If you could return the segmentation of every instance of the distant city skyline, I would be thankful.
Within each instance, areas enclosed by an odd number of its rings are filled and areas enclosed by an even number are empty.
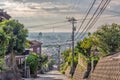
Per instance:
[[[71,24],[69,22],[65,22],[63,21],[67,21],[66,17],[75,17],[77,19],[83,19],[86,14],[86,12],[90,6],[92,4],[93,0],[0,0],[0,8],[5,10],[9,14],[11,15],[13,19],[17,19],[18,20],[23,24],[25,25],[25,29],[26,27],[29,31],[30,32],[71,32]],[[120,11],[120,1],[118,0],[111,0],[110,4],[108,5],[107,9],[101,17],[97,22],[95,25],[95,27],[90,30],[92,32],[96,30],[97,28],[98,27],[104,24],[115,23],[120,23],[120,16],[114,17],[105,17],[108,16],[112,16],[117,15]],[[93,10],[96,9],[101,0],[97,0],[97,2],[95,4],[93,9],[89,15],[90,18],[93,13]],[[79,26],[81,21],[79,21],[76,23],[77,29]],[[64,23],[52,24],[50,23],[54,23],[56,22],[62,22]],[[114,12],[110,12],[109,10],[116,11]],[[51,24],[49,25],[43,25],[45,24]],[[60,28],[56,28],[57,25]]]

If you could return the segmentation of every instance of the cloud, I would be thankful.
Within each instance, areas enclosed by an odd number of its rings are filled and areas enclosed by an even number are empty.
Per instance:
[[[5,4],[0,4],[0,6],[5,6]]]
[[[120,7],[119,9],[120,5],[120,1],[118,0],[112,0],[110,3],[108,8],[112,10],[115,10],[120,11]]]
[[[54,16],[60,14],[60,15],[63,14],[61,15],[71,13],[76,13],[79,11],[75,10],[70,10],[70,6],[71,7],[75,5],[67,4],[57,3],[53,3],[49,1],[50,2],[43,2],[42,0],[42,3],[36,3],[38,0],[36,0],[36,2],[35,1],[31,3],[30,1],[26,3],[23,2],[28,0],[18,0],[20,1],[16,0],[12,0],[10,1],[6,1],[2,3],[1,8],[3,8],[7,11],[12,15],[15,17],[19,15],[21,17],[36,16],[40,15],[44,16],[48,15],[49,17],[49,15]]]
[[[88,9],[91,5],[93,1],[94,0],[88,0],[90,1],[86,0],[0,0],[0,7],[6,10],[8,14],[10,14],[13,18],[17,19],[21,22],[27,27],[34,25],[44,24],[45,23],[49,23],[57,21],[61,21],[66,20],[66,16],[69,17],[73,16],[74,17],[78,19],[83,18],[85,17],[83,16],[85,16]],[[120,7],[120,3],[119,0],[112,0],[107,9],[113,10],[117,10],[120,11],[120,9],[117,7]],[[94,10],[95,10],[101,0],[97,0],[96,5],[95,4]],[[109,12],[107,12],[103,15],[113,15]],[[36,28],[35,31],[39,31],[40,30]],[[93,14],[91,13],[89,16],[90,16]],[[91,12],[93,12],[92,10]],[[101,23],[103,23],[102,21]]]
[[[1,5],[1,8],[5,9],[8,13],[9,13],[15,17],[16,16],[24,17],[31,16],[40,15],[38,14],[39,12],[41,16],[41,14],[47,15],[45,14],[49,14],[48,13],[40,8],[43,7],[39,5],[41,4],[33,3],[27,3],[17,2],[8,1],[1,3],[0,7]],[[25,14],[25,15],[24,16],[24,14]]]
[[[113,5],[120,5],[120,1],[118,0],[112,0],[110,4]]]
[[[57,0],[8,0],[4,2],[4,6],[1,7],[3,8],[11,14],[13,15],[18,13],[20,17],[21,15],[22,17],[23,13],[27,15],[24,17],[29,16],[43,15],[41,14],[46,15],[61,15],[76,14],[80,14],[85,13],[84,9],[83,11],[79,10],[79,8],[85,8],[83,9],[89,8],[83,5],[85,4],[89,4],[90,2],[90,0],[89,1],[85,0],[81,1],[84,3],[80,3],[80,1],[78,0],[74,1],[66,0],[67,1],[59,0],[55,1]]]

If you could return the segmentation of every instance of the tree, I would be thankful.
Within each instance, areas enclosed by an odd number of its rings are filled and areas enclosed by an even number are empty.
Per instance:
[[[77,42],[76,49],[77,51],[87,57],[90,57],[91,53],[92,46],[93,48],[95,44],[95,43],[94,39],[92,35],[91,36],[89,32],[88,34],[88,37],[83,39],[82,41]]]
[[[11,66],[10,65],[11,69],[15,72],[15,75],[17,73],[17,69],[15,57],[15,54],[22,53],[25,49],[26,38],[27,36],[28,31],[25,29],[24,30],[24,25],[20,23],[16,20],[6,20],[0,23],[0,29],[3,31],[4,35],[4,36],[8,36],[9,38],[8,43],[9,44],[5,45],[7,50],[6,49],[6,54],[10,54],[10,58]]]
[[[98,31],[94,33],[95,37],[98,38],[99,42],[99,45],[98,45],[102,53],[107,54],[113,52],[117,52],[115,51],[120,50],[120,25],[114,24],[114,23],[111,25],[104,25],[99,29],[98,30]]]
[[[0,31],[0,70],[2,71],[3,70],[7,70],[5,69],[6,67],[4,64],[4,59],[3,59],[6,51],[7,49],[6,50],[8,43],[8,39],[9,39],[7,35],[1,30]]]
[[[12,50],[17,52],[18,53],[22,53],[24,51],[25,47],[26,39],[28,31],[25,29],[24,30],[24,25],[15,20],[10,20],[8,21],[8,20],[3,22],[2,21],[1,26],[3,26],[3,30],[6,34],[7,35],[11,36],[10,37],[8,48],[8,49],[7,53],[11,53],[12,51]]]
[[[82,47],[84,51],[84,55],[88,57],[90,57],[92,45],[93,45],[92,42],[92,37],[88,37],[90,38],[84,38],[80,46],[81,46],[81,49]]]
[[[96,64],[95,62],[97,62],[99,58],[98,59],[98,55],[95,55],[95,52],[98,52],[97,46],[99,42],[95,36],[90,34],[91,33],[89,33],[87,38],[85,38],[81,41],[77,43],[76,50],[81,54],[79,55],[84,55],[80,57],[86,57],[87,59],[88,64],[91,64],[87,67],[91,67],[91,71],[93,71],[94,67]],[[94,65],[94,63],[95,63],[95,64]]]
[[[5,34],[1,29],[0,34],[0,58],[4,57],[5,53],[7,49],[6,50],[8,43],[8,36],[6,35]]]

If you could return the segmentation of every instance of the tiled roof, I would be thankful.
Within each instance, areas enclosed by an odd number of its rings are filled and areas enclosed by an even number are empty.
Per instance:
[[[6,18],[4,19],[10,19],[12,17],[10,15],[3,11],[5,10],[1,9],[0,10],[0,18],[2,19]]]
[[[35,46],[41,46],[42,43],[38,41],[34,40],[32,41],[30,41],[30,43],[32,47]]]

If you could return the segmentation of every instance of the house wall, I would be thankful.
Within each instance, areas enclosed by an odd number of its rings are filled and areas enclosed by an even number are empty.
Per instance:
[[[36,54],[41,55],[41,46],[34,46],[33,48],[33,52],[38,53]]]

